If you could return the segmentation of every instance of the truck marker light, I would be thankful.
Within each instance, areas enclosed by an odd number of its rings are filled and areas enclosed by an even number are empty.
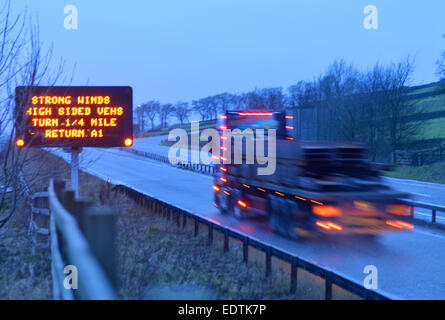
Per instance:
[[[342,216],[342,212],[341,209],[331,205],[322,206],[318,205],[312,207],[312,212],[317,215],[323,217],[337,217]]]
[[[227,119],[227,116],[223,115],[222,114],[221,119]]]
[[[387,212],[395,215],[404,216],[410,215],[409,210],[410,207],[407,205],[399,204],[401,205],[387,205],[386,210]]]
[[[241,200],[240,200],[237,202],[241,207],[246,208],[247,207],[247,203],[246,203]]]
[[[221,136],[221,140],[227,140],[227,137],[225,136]]]
[[[224,191],[224,194],[229,195],[230,195],[230,193],[226,191]]]
[[[239,112],[241,113],[237,113],[241,116],[271,116],[274,114],[271,112]]]
[[[225,130],[227,130],[227,126],[220,126],[220,129]]]
[[[228,160],[227,159],[227,158],[221,156],[220,159],[224,161]]]
[[[243,184],[243,186],[250,189],[250,186],[249,185]]]
[[[294,138],[290,137],[286,137],[287,140],[294,140]]]
[[[220,190],[221,189],[217,186],[215,185],[214,184],[213,189],[215,192],[219,192]]]
[[[214,202],[213,201],[213,205],[218,208],[219,206]]]
[[[227,172],[229,170],[227,168],[223,167],[221,167],[220,170],[224,172]]]
[[[311,202],[319,205],[323,205],[323,203],[313,200],[310,200]]]
[[[267,191],[261,188],[257,188],[259,191],[265,192]]]
[[[295,117],[291,116],[285,116],[286,119],[292,119]]]
[[[295,198],[303,201],[307,201],[307,199],[306,198],[298,197],[300,196],[295,196]]]
[[[227,182],[227,179],[223,177],[221,177],[220,180],[224,182]]]
[[[223,147],[220,147],[221,150],[226,151],[227,151],[227,148],[222,146]]]
[[[25,143],[23,139],[17,139],[15,143],[17,147],[24,147]]]
[[[295,128],[292,126],[286,126],[286,129],[292,130]]]
[[[367,211],[371,211],[375,210],[374,206],[371,204],[367,202],[359,201],[353,201],[354,206],[358,209],[360,210]]]
[[[212,159],[218,160],[221,158],[217,156],[212,156]]]
[[[279,195],[284,197],[286,195],[277,191],[274,192]]]

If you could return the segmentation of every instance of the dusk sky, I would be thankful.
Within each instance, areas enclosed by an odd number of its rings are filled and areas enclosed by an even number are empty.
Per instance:
[[[341,58],[362,68],[370,67],[377,62],[386,63],[399,60],[408,55],[416,57],[416,67],[412,84],[420,84],[436,81],[435,62],[445,48],[445,39],[440,38],[445,32],[445,0],[412,1],[400,0],[336,0],[159,0],[155,1],[53,0],[12,0],[13,12],[21,12],[26,6],[31,17],[39,16],[41,39],[46,45],[53,43],[55,58],[64,58],[67,63],[67,73],[77,63],[74,85],[129,85],[134,87],[134,104],[153,99],[174,103],[179,100],[187,101],[223,92],[244,92],[259,87],[287,87],[301,80],[309,80],[326,69],[334,59]],[[378,8],[378,30],[367,30],[363,27],[364,7],[371,4]],[[65,30],[64,24],[65,15],[63,11],[66,5],[75,5],[78,9],[78,30]]]

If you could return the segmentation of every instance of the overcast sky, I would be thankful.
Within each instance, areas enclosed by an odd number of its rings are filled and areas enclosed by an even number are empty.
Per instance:
[[[386,63],[399,60],[407,55],[416,56],[416,67],[413,84],[420,84],[435,81],[435,62],[445,47],[445,39],[440,38],[445,32],[445,1],[440,0],[262,0],[112,0],[12,0],[13,10],[19,12],[26,7],[32,16],[39,15],[41,39],[46,44],[54,43],[54,56],[64,58],[69,65],[77,64],[74,85],[129,85],[133,87],[135,104],[151,99],[159,99],[163,102],[185,101],[223,92],[243,92],[259,87],[287,87],[301,80],[308,80],[325,70],[334,59],[341,58],[364,69],[378,62]],[[378,30],[367,30],[363,27],[364,7],[370,3],[378,8]],[[75,5],[78,9],[78,30],[64,29],[65,5]]]

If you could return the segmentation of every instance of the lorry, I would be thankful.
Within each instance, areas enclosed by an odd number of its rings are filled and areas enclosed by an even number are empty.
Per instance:
[[[280,111],[227,111],[218,122],[221,139],[221,149],[218,155],[219,164],[215,164],[214,183],[212,187],[214,192],[214,204],[222,215],[234,215],[238,220],[265,216],[272,231],[290,238],[305,238],[323,235],[360,235],[372,237],[384,232],[412,229],[410,208],[403,200],[409,198],[409,194],[397,191],[384,184],[381,178],[381,166],[371,163],[368,159],[366,147],[360,143],[345,142],[299,141],[291,135],[293,118]],[[265,166],[264,162],[258,161],[251,153],[262,151],[276,164],[273,174],[260,174],[258,169]],[[235,152],[242,150],[237,163]],[[263,150],[259,150],[258,140],[263,143]],[[271,141],[276,143],[273,151]],[[241,144],[236,147],[237,139]]]

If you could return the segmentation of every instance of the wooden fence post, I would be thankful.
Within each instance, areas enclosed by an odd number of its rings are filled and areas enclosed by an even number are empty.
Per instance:
[[[116,234],[116,219],[117,217],[116,212],[108,208],[97,208],[91,206],[84,208],[83,217],[83,231],[92,251],[108,276],[111,282],[117,287],[116,252],[116,246],[115,242]]]

